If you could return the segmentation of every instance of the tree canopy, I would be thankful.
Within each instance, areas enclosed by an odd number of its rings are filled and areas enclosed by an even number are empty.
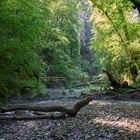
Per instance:
[[[33,89],[37,92],[39,92],[47,82],[41,77],[56,76],[61,76],[66,77],[73,82],[76,79],[82,79],[88,76],[86,73],[81,70],[82,62],[81,51],[80,32],[84,25],[82,25],[80,18],[82,11],[85,7],[81,4],[87,0],[78,1],[72,0],[71,1],[65,0],[32,0],[28,1],[24,0],[1,0],[0,3],[0,95],[2,98],[6,98],[12,95],[18,95],[27,88]],[[140,67],[140,24],[139,10],[140,2],[139,0],[91,0],[92,9],[91,22],[93,22],[93,34],[90,45],[93,50],[96,59],[94,65],[95,67],[100,73],[101,69],[112,73],[117,80],[121,83],[126,81],[130,84],[135,83],[140,81],[139,71]]]
[[[20,93],[24,87],[38,87],[42,83],[41,76],[66,76],[70,78],[74,78],[79,76],[81,72],[79,69],[80,50],[79,33],[78,34],[79,26],[79,15],[80,7],[75,0],[70,1],[64,0],[57,0],[53,1],[47,0],[40,0],[36,1],[32,0],[31,1],[21,0],[12,0],[10,1],[6,0],[2,0],[0,3],[0,20],[1,18],[0,27],[0,90],[0,94],[2,97],[8,95]]]
[[[94,24],[93,29],[94,35],[91,47],[95,50],[95,54],[97,57],[97,63],[100,64],[101,68],[106,70],[112,73],[120,82],[127,81],[129,84],[134,82],[135,80],[139,81],[139,77],[138,74],[140,66],[140,60],[139,62],[140,52],[140,20],[139,15],[134,13],[133,4],[131,1],[121,0],[112,1],[112,0],[99,1],[92,0],[93,8],[93,12],[92,17]]]

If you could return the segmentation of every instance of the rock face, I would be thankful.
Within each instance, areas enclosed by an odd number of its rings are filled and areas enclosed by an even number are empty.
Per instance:
[[[81,50],[81,54],[82,58],[88,62],[88,65],[86,66],[83,65],[83,69],[90,74],[93,74],[94,72],[92,66],[91,68],[91,64],[92,64],[94,60],[94,56],[91,49],[89,48],[90,44],[90,42],[92,35],[92,30],[91,32],[93,24],[93,23],[89,21],[89,19],[91,14],[90,10],[91,12],[91,6],[88,1],[86,2],[82,0],[81,1],[81,2],[84,8],[81,10],[80,15],[80,21],[82,28],[80,30],[80,36]]]
[[[81,36],[81,45],[84,47],[88,47],[90,40],[90,39],[92,35],[91,31],[92,27],[92,22],[89,21],[89,19],[91,14],[90,10],[91,12],[91,7],[89,3],[87,1],[84,5],[85,9],[82,11],[81,11],[80,15],[80,19],[82,23],[83,28],[82,28],[81,32],[80,36],[81,34],[80,38]]]

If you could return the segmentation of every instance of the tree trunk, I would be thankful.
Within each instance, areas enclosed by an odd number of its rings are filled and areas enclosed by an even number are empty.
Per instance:
[[[76,116],[76,115],[80,109],[89,103],[92,99],[92,97],[88,97],[76,103],[73,108],[67,108],[63,106],[55,106],[47,107],[35,106],[23,104],[12,106],[5,107],[1,107],[0,109],[0,113],[8,112],[12,111],[21,110],[36,111],[45,112],[61,112],[61,115],[59,116],[48,116],[44,115],[36,116],[18,117],[0,117],[0,120],[28,120],[32,119],[30,120],[37,119],[58,119],[65,118],[66,115],[71,116]]]
[[[102,71],[107,75],[107,76],[110,82],[112,87],[116,89],[120,88],[121,86],[121,84],[117,82],[113,76],[108,72],[105,70]]]

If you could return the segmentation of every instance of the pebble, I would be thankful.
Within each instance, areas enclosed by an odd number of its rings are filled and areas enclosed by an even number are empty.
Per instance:
[[[119,113],[123,114],[123,110],[110,110],[113,108],[109,105],[103,106],[99,106],[95,104],[92,104],[85,107],[79,112],[79,116],[78,117],[68,118],[64,120],[42,120],[30,121],[4,122],[0,122],[0,140],[120,140],[127,139],[136,140],[140,140],[140,135],[138,132],[134,131],[132,132],[128,130],[126,130],[122,128],[109,126],[98,123],[95,122],[96,119],[102,118],[102,120],[107,119],[109,123],[110,119],[115,120],[113,119],[115,118],[111,117],[116,115],[117,121],[121,120],[121,116]],[[138,111],[136,115],[135,110],[132,110],[131,115],[133,111],[133,116],[137,117],[137,118],[136,122],[134,122],[131,124],[136,126],[138,119],[140,115]],[[129,123],[129,112],[128,113],[125,109],[126,116],[128,119],[127,123]]]

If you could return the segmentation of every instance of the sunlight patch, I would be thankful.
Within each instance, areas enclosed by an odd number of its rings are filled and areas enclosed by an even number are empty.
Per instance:
[[[88,104],[96,104],[100,106],[108,105],[112,105],[113,103],[106,101],[101,101],[93,100]]]
[[[139,119],[135,119],[131,120],[128,118],[121,118],[120,120],[116,120],[118,119],[114,117],[113,118],[111,117],[112,120],[110,120],[106,118],[96,118],[91,121],[95,123],[100,123],[100,124],[109,126],[114,127],[120,128],[131,131],[135,131],[140,132],[140,120]]]

